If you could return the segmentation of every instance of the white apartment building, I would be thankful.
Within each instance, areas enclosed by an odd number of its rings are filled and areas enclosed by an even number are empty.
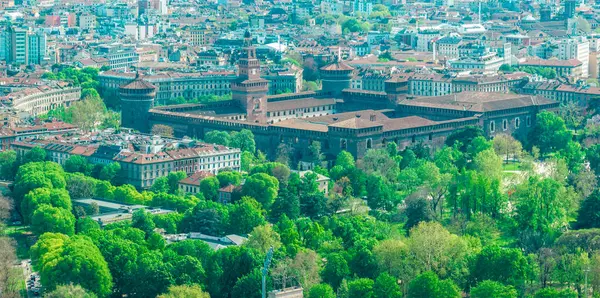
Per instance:
[[[81,30],[87,30],[94,29],[96,26],[96,16],[91,14],[81,14],[78,19],[78,26],[79,26]]]
[[[57,108],[61,106],[66,107],[70,106],[71,103],[80,99],[81,92],[81,88],[77,87],[69,87],[59,88],[61,87],[40,86],[40,87],[24,89],[9,94],[3,97],[0,97],[0,101],[7,102],[14,108],[19,111],[26,112],[34,116],[36,116],[47,113],[49,110]]]
[[[558,45],[558,51],[557,55],[560,60],[564,60],[575,59],[579,60],[582,64],[582,73],[581,77],[586,79],[589,75],[589,56],[590,44],[586,37],[580,36],[575,38],[561,40]]]
[[[416,51],[421,52],[428,52],[429,50],[429,45],[431,41],[435,38],[440,36],[440,31],[436,29],[419,29],[418,33],[417,34],[417,40]]]

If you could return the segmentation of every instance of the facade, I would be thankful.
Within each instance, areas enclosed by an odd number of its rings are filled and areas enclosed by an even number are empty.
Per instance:
[[[402,114],[409,115],[415,115],[438,121],[447,121],[464,117],[476,117],[478,121],[478,126],[482,127],[487,137],[492,137],[497,134],[506,134],[526,137],[533,125],[537,113],[543,110],[558,110],[559,102],[535,95],[523,95],[500,93],[472,92],[462,92],[462,93],[436,97],[426,97],[400,103],[398,107]]]
[[[62,122],[50,122],[29,126],[16,126],[10,123],[9,115],[7,113],[3,113],[2,117],[3,121],[3,126],[0,130],[0,151],[10,150],[13,149],[12,144],[15,142],[31,138],[44,138],[50,136],[76,132],[77,128],[76,126]]]
[[[100,51],[97,57],[102,57],[108,59],[109,66],[113,70],[126,70],[133,66],[137,65],[139,62],[139,55],[136,51],[134,47],[128,47],[120,45],[114,46],[104,46],[100,47]]]
[[[45,63],[47,58],[46,50],[47,50],[46,34],[40,31],[35,33],[29,34],[28,39],[28,64],[35,64],[40,65]]]
[[[33,87],[14,92],[0,98],[0,101],[10,106],[18,111],[26,112],[33,116],[41,115],[46,113],[50,110],[60,107],[68,107],[75,101],[79,100],[81,95],[81,87],[76,87],[46,86]]]
[[[580,37],[582,36],[570,39],[564,39],[559,42],[558,47],[558,58],[562,60],[566,60],[575,59],[581,62],[581,77],[586,79],[589,75],[589,62],[590,44],[586,37]]]
[[[81,30],[90,30],[95,28],[96,26],[96,16],[91,14],[84,13],[84,14],[79,15],[78,20],[78,25]]]
[[[164,73],[145,75],[143,79],[157,87],[157,91],[156,99],[157,103],[164,103],[170,99],[181,96],[187,99],[192,99],[206,95],[216,95],[220,96],[229,94],[232,91],[230,86],[232,81],[237,78],[233,72],[208,72],[186,73],[166,72]],[[100,74],[98,78],[100,87],[103,95],[108,96],[117,96],[119,87],[129,82],[135,77],[135,73],[122,73],[111,71],[107,71]]]
[[[571,78],[580,78],[583,72],[582,69],[582,62],[576,59],[564,60],[551,60],[533,59],[529,59],[520,63],[520,66],[526,66],[548,68],[555,70],[558,76],[566,77]]]
[[[548,82],[529,82],[521,88],[521,92],[525,94],[531,94],[543,96],[560,102],[564,104],[570,103],[574,103],[583,108],[588,108],[590,101],[600,99],[600,88],[594,87],[579,87],[561,83],[556,81],[550,81]]]
[[[15,27],[16,26],[8,26],[3,34],[4,36],[3,40],[4,42],[4,57],[8,65],[9,64],[14,64],[23,65],[28,63],[28,53],[29,55],[28,46],[28,33],[27,29]]]
[[[61,142],[36,138],[29,138],[14,142],[12,146],[17,152],[18,156],[22,156],[28,151],[35,147],[41,147],[47,152],[50,159],[62,165],[72,156],[77,155],[85,157],[89,162],[96,164],[107,164],[115,161],[121,165],[121,171],[120,175],[125,183],[130,184],[140,189],[150,188],[157,178],[166,176],[173,171],[184,171],[192,177],[196,172],[204,171],[215,174],[224,169],[239,171],[241,166],[240,161],[240,150],[223,146],[200,143],[190,140],[166,140],[156,136],[151,137],[140,135],[126,135],[124,136],[105,136],[106,140],[115,139],[115,143],[108,143],[104,141],[100,143],[79,143],[76,138],[70,139],[65,139]]]
[[[289,67],[270,69],[266,70],[261,77],[269,81],[268,85],[269,89],[268,95],[272,95],[284,93],[299,93],[302,89],[302,76],[303,70],[295,67],[289,66]]]
[[[454,69],[465,70],[493,71],[497,71],[505,61],[502,57],[498,57],[496,53],[488,53],[484,55],[476,58],[470,57],[458,58],[460,59],[449,61],[450,67]]]
[[[462,39],[459,37],[447,36],[440,39],[436,42],[437,52],[437,58],[450,59],[454,59],[459,58],[459,47],[462,43]]]

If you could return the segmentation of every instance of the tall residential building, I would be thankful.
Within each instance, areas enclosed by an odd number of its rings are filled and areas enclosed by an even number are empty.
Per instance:
[[[40,32],[33,33],[28,36],[28,64],[43,64],[47,56],[46,53],[46,34],[40,31]]]
[[[577,38],[565,39],[560,41],[559,45],[558,58],[562,60],[577,59],[582,63],[582,70],[581,75],[583,78],[587,78],[589,74],[589,50],[590,44],[586,37],[575,37]]]
[[[3,50],[4,48],[4,58],[8,64],[28,64],[28,33],[27,29],[15,27],[16,26],[8,26],[2,34],[4,35],[3,39],[4,43]]]

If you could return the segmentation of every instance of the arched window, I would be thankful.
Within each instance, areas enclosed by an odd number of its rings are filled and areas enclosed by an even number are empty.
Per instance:
[[[371,149],[372,147],[372,139],[367,139],[366,146],[367,149]]]
[[[504,127],[502,127],[504,131],[508,129],[508,122],[505,118],[502,122],[502,126]]]
[[[493,121],[491,121],[489,125],[489,128],[490,132],[495,132],[495,122]]]
[[[341,139],[340,144],[341,151],[342,150],[346,150],[347,148],[347,141],[345,139]]]
[[[516,117],[515,120],[515,127],[518,128],[519,128],[520,124],[520,118]]]

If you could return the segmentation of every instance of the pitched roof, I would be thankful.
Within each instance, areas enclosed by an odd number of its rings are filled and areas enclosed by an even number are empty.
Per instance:
[[[335,70],[350,71],[355,69],[342,61],[338,61],[336,62],[322,67],[319,69],[326,71],[337,71]]]
[[[504,93],[474,92],[461,92],[459,93],[434,97],[422,97],[407,101],[402,102],[401,105],[410,106],[416,106],[456,110],[476,112],[480,113],[485,112],[515,108],[540,105],[554,104],[558,102],[536,95],[524,95]]]
[[[120,89],[139,90],[145,90],[149,89],[151,90],[156,89],[156,87],[147,81],[146,81],[139,76],[139,73],[136,73],[136,78],[132,81],[120,87]]]

